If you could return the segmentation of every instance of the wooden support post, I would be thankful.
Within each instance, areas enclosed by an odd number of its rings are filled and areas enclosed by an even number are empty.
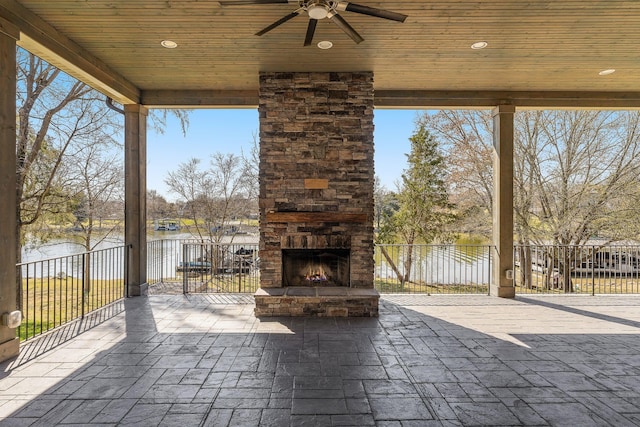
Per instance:
[[[146,232],[146,130],[147,108],[137,104],[127,104],[125,108],[125,243],[130,246],[128,263],[128,296],[135,296],[146,295],[147,291],[146,262],[147,249]]]
[[[514,117],[515,107],[510,105],[501,105],[493,110],[493,131],[494,153],[493,171],[494,183],[493,218],[493,243],[494,247],[493,266],[493,278],[490,288],[490,294],[494,296],[509,298],[515,297],[513,265],[513,161]]]
[[[4,313],[9,313],[18,309],[16,301],[18,293],[16,264],[19,247],[17,232],[16,158],[16,41],[19,37],[19,30],[12,24],[0,18],[0,196],[3,200],[0,204],[0,245],[2,252],[0,259],[0,316]],[[0,324],[0,362],[19,355],[19,340],[16,336],[16,329]]]

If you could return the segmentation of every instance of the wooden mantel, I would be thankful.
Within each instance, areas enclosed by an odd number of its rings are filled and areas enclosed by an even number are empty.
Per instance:
[[[266,218],[267,223],[307,223],[330,222],[357,223],[365,223],[369,220],[367,214],[361,213],[322,212],[267,212]]]

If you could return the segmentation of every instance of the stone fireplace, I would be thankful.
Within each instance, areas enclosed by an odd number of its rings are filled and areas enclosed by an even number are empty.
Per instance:
[[[256,294],[256,316],[375,316],[378,312],[378,294],[373,288],[374,265],[373,254],[373,196],[374,176],[373,153],[373,74],[368,72],[312,73],[265,73],[260,74],[260,255],[261,288]]]

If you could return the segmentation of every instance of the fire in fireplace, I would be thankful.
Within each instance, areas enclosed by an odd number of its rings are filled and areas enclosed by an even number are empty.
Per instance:
[[[287,249],[282,251],[282,268],[283,286],[350,286],[350,249]]]

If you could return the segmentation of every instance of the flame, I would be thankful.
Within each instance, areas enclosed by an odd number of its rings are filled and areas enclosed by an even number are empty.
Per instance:
[[[305,280],[313,282],[317,282],[326,281],[328,280],[325,272],[322,267],[310,267],[308,271],[304,276]]]

